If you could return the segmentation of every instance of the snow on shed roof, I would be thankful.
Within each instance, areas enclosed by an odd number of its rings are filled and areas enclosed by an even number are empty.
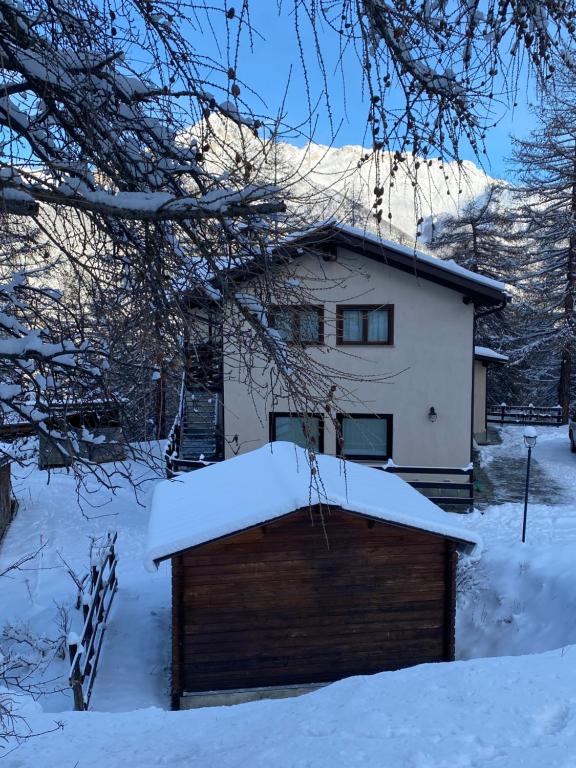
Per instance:
[[[509,361],[509,357],[493,350],[487,347],[475,346],[474,351],[474,356],[480,359],[492,360],[496,362],[500,362],[504,363]]]
[[[153,570],[157,562],[181,551],[277,518],[312,504],[331,504],[375,518],[449,537],[465,543],[467,551],[476,552],[481,542],[478,536],[466,528],[455,515],[445,512],[397,476],[380,470],[325,455],[317,455],[318,475],[312,475],[306,451],[289,442],[274,442],[252,452],[158,483],[153,493],[147,545],[146,568]]]

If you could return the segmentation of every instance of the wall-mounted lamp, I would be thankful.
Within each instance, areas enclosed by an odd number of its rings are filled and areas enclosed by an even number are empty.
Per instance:
[[[431,406],[428,413],[428,417],[431,422],[436,422],[438,416],[433,406]]]

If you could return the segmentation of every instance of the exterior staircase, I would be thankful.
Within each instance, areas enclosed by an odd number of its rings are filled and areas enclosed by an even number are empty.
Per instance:
[[[214,461],[218,455],[218,436],[220,421],[220,409],[221,405],[219,393],[198,389],[185,391],[180,435],[179,458],[188,461]]]
[[[171,478],[181,473],[198,469],[206,465],[223,459],[222,423],[222,398],[220,393],[197,387],[188,389],[183,383],[179,411],[169,436],[165,456],[167,477]]]
[[[224,456],[223,391],[223,347],[220,308],[204,316],[195,313],[194,320],[196,335],[203,326],[205,334],[200,338],[185,341],[184,350],[185,361],[178,413],[170,433],[165,454],[167,477],[173,477],[181,473],[198,469],[208,464],[223,460]]]

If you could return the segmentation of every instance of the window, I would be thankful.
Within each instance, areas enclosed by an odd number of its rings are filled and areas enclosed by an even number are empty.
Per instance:
[[[338,305],[336,309],[337,331],[337,345],[393,345],[393,305],[362,305],[358,306],[344,305]]]
[[[319,306],[279,306],[270,311],[270,325],[278,331],[282,339],[289,343],[298,343],[306,345],[323,343],[323,308]]]
[[[287,413],[271,413],[270,418],[270,441],[287,441],[306,448],[311,448],[318,452],[323,452],[324,448],[323,441],[323,418],[315,414],[295,415]]]
[[[346,416],[338,415],[337,448],[338,455],[352,460],[386,460],[392,457],[392,415],[375,415],[355,414]]]

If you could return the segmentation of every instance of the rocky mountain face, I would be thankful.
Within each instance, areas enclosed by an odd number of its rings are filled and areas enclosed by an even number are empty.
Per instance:
[[[446,215],[455,216],[471,200],[480,201],[489,186],[496,181],[471,161],[449,162],[440,158],[426,159],[409,157],[400,159],[392,153],[381,153],[376,161],[367,149],[357,145],[331,147],[313,143],[300,147],[281,141],[274,142],[256,137],[250,131],[222,118],[212,117],[204,137],[211,135],[216,138],[215,145],[205,158],[208,170],[229,174],[231,168],[246,182],[278,184],[282,189],[298,229],[331,217],[360,228],[377,231],[384,237],[410,245],[417,239],[420,248],[432,240],[433,229]],[[374,215],[375,190],[381,202],[381,219],[379,225]],[[199,125],[190,130],[190,136],[199,135]]]
[[[419,232],[418,239],[425,244],[431,240],[434,225],[447,215],[456,215],[463,206],[472,200],[482,198],[487,188],[495,181],[470,161],[445,163],[441,159],[427,160],[412,159],[398,163],[392,154],[385,153],[377,164],[372,158],[365,159],[368,151],[359,146],[336,148],[313,144],[300,148],[287,144],[279,144],[277,150],[280,167],[292,169],[295,176],[293,191],[297,199],[310,202],[315,218],[335,217],[360,228],[377,229],[378,225],[374,217],[375,188],[380,188],[382,215],[380,230],[383,236],[411,244]]]

